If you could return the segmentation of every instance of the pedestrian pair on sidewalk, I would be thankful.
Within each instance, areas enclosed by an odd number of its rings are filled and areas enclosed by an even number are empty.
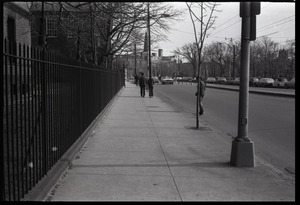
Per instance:
[[[150,78],[148,80],[144,77],[144,73],[140,72],[142,73],[140,73],[141,75],[139,79],[140,91],[141,97],[145,97],[145,90],[146,84],[148,84],[149,92],[149,96],[150,98],[153,97],[153,89],[154,81],[150,75]]]

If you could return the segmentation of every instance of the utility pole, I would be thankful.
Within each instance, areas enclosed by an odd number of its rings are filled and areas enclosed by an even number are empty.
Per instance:
[[[136,66],[137,62],[136,55],[136,43],[134,43],[134,55],[135,63],[134,61],[135,69],[135,77],[137,74],[137,70]]]
[[[149,6],[150,8],[150,4],[148,1],[148,17],[147,19],[148,23],[147,21],[148,31],[148,65],[149,75],[149,79],[151,76],[151,46],[150,31],[150,10]]]
[[[235,77],[235,61],[236,55],[235,50],[235,46],[233,42],[233,40],[234,39],[230,38],[230,46],[232,46],[233,52],[233,56],[232,63],[230,65],[232,69],[232,75],[234,79]],[[228,38],[225,38],[226,41]],[[231,77],[231,72],[230,75]]]
[[[233,43],[233,67],[232,65],[233,69],[233,76],[235,79],[235,61],[236,55],[235,50],[235,46]]]
[[[241,57],[241,63],[239,101],[238,131],[238,135],[232,142],[231,159],[230,161],[232,165],[240,167],[255,167],[254,148],[254,143],[248,136],[248,122],[249,100],[249,75],[250,53],[250,41],[256,40],[256,15],[260,13],[260,2],[240,2],[240,17],[242,17]]]
[[[135,58],[134,64],[135,68],[134,66],[135,70],[135,77],[137,75],[136,68],[137,70],[136,66],[137,62],[136,55],[136,39],[134,39],[134,60]],[[134,21],[136,21],[136,13],[134,10]]]

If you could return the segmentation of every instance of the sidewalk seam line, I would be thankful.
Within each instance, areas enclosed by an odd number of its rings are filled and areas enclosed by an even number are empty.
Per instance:
[[[149,111],[145,103],[145,101],[143,101],[144,103],[149,117],[153,128],[155,132],[155,134],[158,140],[160,147],[161,150],[167,164],[168,168],[173,180],[175,186],[178,194],[181,201],[183,201],[180,193],[178,187],[174,178],[174,176],[170,168],[169,163],[166,157],[163,149],[159,138],[157,132],[156,127],[155,127],[151,117],[148,111]]]

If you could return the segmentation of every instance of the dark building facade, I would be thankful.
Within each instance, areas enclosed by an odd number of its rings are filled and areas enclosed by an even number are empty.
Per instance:
[[[32,45],[38,47],[42,47],[44,44],[48,51],[54,51],[58,54],[73,58],[85,62],[93,63],[97,65],[101,64],[100,59],[102,48],[107,46],[105,39],[104,41],[103,35],[107,35],[106,29],[108,28],[110,22],[109,18],[103,14],[96,14],[102,16],[103,23],[101,29],[101,36],[99,30],[95,29],[95,18],[91,13],[90,8],[87,6],[80,9],[76,9],[76,2],[72,2],[73,6],[63,5],[64,10],[58,3],[52,2],[49,4],[38,2],[34,2],[31,7],[32,19]]]
[[[26,4],[22,3],[6,2],[3,6],[3,37],[10,41],[12,41],[26,44],[27,45],[31,45],[31,36],[30,17],[30,13],[28,9]]]

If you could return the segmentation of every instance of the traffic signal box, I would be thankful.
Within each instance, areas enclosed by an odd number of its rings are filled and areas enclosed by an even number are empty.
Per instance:
[[[256,40],[256,15],[260,14],[261,10],[261,7],[260,2],[240,2],[240,17],[244,18],[245,17],[250,17],[250,41]]]

